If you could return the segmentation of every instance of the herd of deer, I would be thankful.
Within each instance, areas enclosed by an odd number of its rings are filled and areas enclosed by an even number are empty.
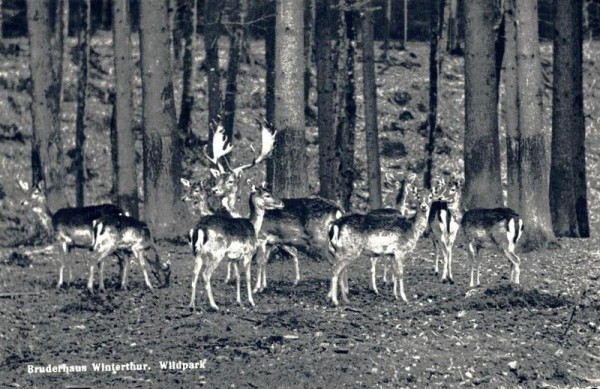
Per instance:
[[[194,183],[181,178],[185,193],[182,198],[199,218],[189,233],[189,241],[195,261],[193,274],[190,307],[195,310],[197,280],[201,273],[211,308],[218,310],[212,292],[211,277],[222,261],[227,262],[227,281],[231,276],[232,266],[236,280],[238,304],[242,304],[241,295],[240,266],[245,276],[248,302],[254,306],[253,294],[263,291],[267,285],[266,265],[272,250],[277,249],[292,257],[295,267],[295,285],[300,281],[298,250],[327,259],[332,265],[332,278],[328,298],[338,306],[338,283],[344,303],[348,301],[348,265],[359,258],[369,257],[371,264],[371,288],[377,293],[376,266],[378,260],[384,260],[383,280],[387,282],[387,271],[391,267],[394,297],[407,301],[403,286],[404,258],[413,251],[420,237],[428,229],[435,248],[435,273],[439,274],[439,250],[443,257],[441,281],[453,283],[452,250],[459,229],[465,235],[471,269],[470,287],[480,284],[480,258],[478,254],[481,248],[493,248],[500,251],[511,264],[510,281],[519,285],[520,259],[513,250],[523,231],[523,220],[510,208],[472,209],[464,213],[461,204],[462,181],[454,177],[447,182],[439,177],[430,190],[414,186],[416,175],[412,174],[399,180],[388,174],[387,181],[397,189],[396,207],[373,210],[367,213],[346,213],[335,203],[317,196],[278,200],[262,186],[253,186],[249,195],[250,216],[241,218],[236,203],[243,172],[270,157],[277,133],[267,122],[257,120],[261,129],[262,146],[260,155],[248,164],[232,168],[226,156],[233,150],[220,122],[214,122],[210,154],[205,148],[204,153],[213,166],[210,179]],[[121,288],[126,290],[130,252],[139,261],[147,287],[153,288],[147,272],[148,264],[160,287],[168,286],[171,271],[169,261],[162,263],[147,224],[131,217],[119,207],[108,204],[78,208],[63,208],[52,214],[47,206],[42,183],[32,187],[20,180],[21,187],[28,193],[23,203],[39,216],[43,225],[62,246],[66,256],[73,247],[89,248],[97,253],[96,261],[91,263],[87,287],[92,293],[94,288],[94,268],[98,267],[99,289],[104,291],[103,272],[105,258],[114,253],[119,260]],[[57,288],[62,287],[66,257],[61,257]],[[257,264],[256,283],[252,288],[250,268],[253,261]],[[411,217],[407,216],[409,203],[416,205],[416,213]]]

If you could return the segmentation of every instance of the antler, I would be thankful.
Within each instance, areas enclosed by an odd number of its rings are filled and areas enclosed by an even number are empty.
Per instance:
[[[225,130],[220,121],[220,117],[218,117],[218,120],[213,120],[211,126],[213,129],[213,135],[211,145],[212,159],[208,154],[207,150],[208,144],[203,151],[208,160],[218,167],[219,171],[224,174],[225,170],[219,161],[220,158],[230,153],[233,148],[231,143],[225,134]]]
[[[245,170],[252,167],[261,162],[269,158],[273,150],[277,132],[266,120],[262,119],[255,118],[261,129],[261,152],[258,158],[254,158],[250,164],[243,165],[230,170],[237,176],[238,176]],[[254,153],[255,152],[254,147],[250,146]]]

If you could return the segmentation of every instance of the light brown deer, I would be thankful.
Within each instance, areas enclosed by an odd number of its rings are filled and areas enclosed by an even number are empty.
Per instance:
[[[400,298],[406,302],[407,300],[404,290],[403,279],[405,256],[414,250],[417,242],[427,227],[428,216],[433,196],[429,190],[423,189],[419,191],[414,189],[418,205],[415,217],[410,219],[398,216],[367,214],[352,214],[346,215],[331,224],[329,236],[331,245],[335,253],[335,262],[333,268],[330,291],[327,296],[337,307],[338,303],[338,282],[341,290],[343,302],[348,303],[347,292],[344,277],[340,277],[348,265],[364,255],[369,257],[378,256],[393,256],[392,264],[393,269],[394,297],[398,299],[398,285],[400,290]]]
[[[274,197],[263,188],[254,187],[250,196],[250,218],[237,218],[220,215],[211,215],[202,217],[190,231],[190,241],[195,258],[195,263],[191,297],[190,308],[195,309],[196,284],[201,271],[210,305],[213,309],[218,310],[212,293],[211,280],[212,274],[223,260],[232,261],[241,265],[245,273],[249,304],[255,306],[252,293],[250,268],[252,259],[255,257],[260,244],[258,237],[262,226],[265,210],[270,209],[283,209],[283,203]],[[240,275],[236,270],[237,301],[241,306],[240,285]]]

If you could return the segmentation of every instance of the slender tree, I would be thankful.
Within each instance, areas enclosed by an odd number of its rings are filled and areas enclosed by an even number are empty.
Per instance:
[[[550,205],[553,229],[557,236],[581,237],[589,237],[589,226],[587,208],[585,157],[585,124],[583,108],[582,65],[582,16],[583,0],[573,0],[571,1],[554,1],[554,39],[553,62],[553,106],[552,115],[553,123],[551,149],[552,155],[550,177]]]
[[[184,44],[183,65],[182,88],[182,93],[181,106],[178,124],[183,136],[189,140],[191,133],[192,120],[191,115],[194,103],[193,87],[195,80],[195,71],[193,51],[195,43],[195,39],[197,30],[197,0],[186,0],[190,11],[185,13]]]
[[[448,37],[446,50],[452,55],[457,55],[462,56],[464,54],[459,37],[459,28],[458,5],[458,0],[449,0],[449,13],[447,28],[448,32],[447,35]]]
[[[224,112],[223,125],[226,133],[233,134],[236,106],[236,99],[238,91],[237,86],[237,80],[240,64],[240,59],[244,42],[248,4],[247,0],[233,0],[230,19],[234,24],[234,30],[230,41],[229,58],[227,73],[226,91],[224,101]]]
[[[151,2],[140,1],[140,41],[141,55],[144,145],[144,218],[157,238],[172,238],[183,233],[181,220],[185,220],[186,214],[180,201],[181,191],[179,176],[181,176],[181,145],[175,115],[175,109],[170,60],[170,35],[168,25],[168,0]]]
[[[59,87],[60,82],[57,78],[53,61],[57,57],[52,53],[51,0],[27,0],[27,16],[30,50],[30,68],[32,79],[32,101],[31,106],[33,130],[32,139],[32,184],[37,185],[40,181],[45,181],[45,189],[49,207],[54,211],[67,205],[64,193],[64,185],[63,146],[61,137],[59,115]]]
[[[207,73],[208,103],[208,124],[216,120],[221,110],[221,98],[219,58],[219,48],[218,41],[220,34],[220,25],[222,0],[205,0],[204,17],[204,41],[206,54],[205,65]],[[225,132],[229,139],[233,138],[231,132]],[[212,138],[212,134],[209,134],[209,138]]]
[[[374,52],[374,25],[373,10],[367,7],[363,13],[362,27],[363,51],[363,75],[365,107],[365,124],[367,165],[369,196],[369,204],[371,209],[376,209],[381,208],[382,204],[381,185],[381,174],[377,120],[376,82],[375,77]],[[370,7],[370,2],[365,5]]]
[[[383,10],[384,14],[384,24],[383,58],[386,62],[388,59],[389,43],[390,39],[392,23],[392,0],[386,0]]]
[[[338,79],[341,80],[338,85],[338,95],[340,110],[338,117],[337,137],[336,143],[339,154],[339,196],[343,208],[347,211],[351,211],[351,197],[353,193],[354,181],[356,174],[354,160],[356,120],[355,69],[356,23],[357,16],[355,10],[351,7],[352,2],[348,0],[343,0],[346,6],[346,10],[341,10],[345,28],[342,32],[345,34],[345,46],[346,55],[342,57],[345,61],[345,64],[340,63],[338,68],[346,70],[338,72]]]
[[[315,0],[304,0],[304,54],[305,58],[304,81],[304,90],[305,112],[306,116],[311,115],[310,98],[309,100],[312,84],[311,77],[313,50],[313,40],[315,20]]]
[[[464,202],[466,209],[478,207],[494,208],[503,204],[502,198],[500,169],[500,156],[498,124],[498,98],[496,78],[495,45],[495,36],[494,29],[495,15],[493,7],[494,0],[473,0],[465,3],[465,115],[464,160],[465,177]]]
[[[276,0],[272,0],[268,3],[267,10],[267,24],[265,34],[265,53],[266,73],[265,77],[266,89],[265,106],[266,104],[266,118],[269,123],[274,123],[275,119],[275,53],[276,49],[275,40],[275,26],[276,20],[275,16],[276,10]],[[269,177],[272,173],[270,170],[272,165],[266,164]]]
[[[408,0],[403,0],[403,28],[402,45],[401,50],[405,50],[407,46],[408,36]]]
[[[279,131],[273,156],[269,161],[268,178],[275,195],[286,198],[293,197],[305,197],[308,193],[308,183],[305,132],[303,88],[299,87],[303,82],[304,60],[303,10],[304,6],[302,1],[292,0],[276,0],[276,5],[275,64],[275,126]]]
[[[137,182],[137,171],[135,147],[135,136],[133,132],[132,86],[133,74],[131,55],[131,33],[129,0],[113,0],[113,33],[115,78],[114,125],[111,145],[114,157],[113,166],[113,185],[117,203],[120,207],[127,211],[135,218],[139,218]]]
[[[88,78],[88,71],[90,47],[90,35],[91,5],[90,0],[87,0],[80,3],[78,9],[78,21],[79,25],[77,47],[79,63],[79,68],[77,92],[76,127],[76,134],[74,162],[76,177],[76,205],[80,207],[84,206],[85,168],[84,146],[85,138],[85,117],[86,101]]]
[[[329,1],[323,0],[318,0],[316,4],[315,31],[316,62],[317,70],[317,100],[318,114],[317,118],[319,151],[319,167],[320,195],[325,198],[336,200],[336,187],[338,168],[336,153],[336,135],[334,106],[335,94],[335,78],[332,45],[334,12]]]
[[[517,210],[527,222],[522,243],[524,247],[531,249],[546,245],[550,241],[554,240],[551,222],[549,202],[549,158],[550,134],[542,127],[542,103],[543,89],[541,66],[539,54],[539,40],[537,20],[537,0],[525,1],[511,0],[515,11],[516,21],[516,50],[518,129],[518,154],[519,168],[517,180],[518,186]]]

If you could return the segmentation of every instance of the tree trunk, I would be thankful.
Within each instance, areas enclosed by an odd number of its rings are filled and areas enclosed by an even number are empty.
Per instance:
[[[522,243],[525,248],[532,249],[546,245],[553,237],[549,204],[549,156],[548,151],[550,144],[549,134],[542,126],[542,102],[543,90],[541,66],[539,54],[539,43],[537,17],[537,1],[522,1],[512,0],[516,16],[517,90],[519,143],[519,175],[518,179],[519,187],[517,210],[526,222]]]
[[[304,91],[305,113],[306,117],[314,115],[312,114],[310,104],[310,91],[312,86],[311,77],[312,62],[313,42],[313,34],[316,14],[315,13],[315,0],[304,0],[304,54],[305,58],[304,79]]]
[[[318,114],[317,119],[319,151],[319,169],[320,195],[325,198],[335,200],[338,166],[336,155],[336,137],[334,103],[335,97],[335,90],[334,81],[335,77],[332,47],[334,11],[330,7],[329,1],[318,0],[316,5],[315,34],[317,78],[317,100]]]
[[[403,0],[403,32],[402,45],[401,49],[405,51],[407,47],[408,35],[408,0]]]
[[[557,236],[578,237],[589,237],[589,228],[587,208],[585,158],[585,125],[583,109],[582,68],[582,16],[583,0],[554,1],[554,39],[553,62],[553,91],[552,128],[550,186],[550,207],[554,232]]]
[[[30,50],[30,67],[32,82],[32,101],[31,106],[33,130],[32,139],[32,184],[37,185],[40,181],[45,181],[45,188],[48,205],[53,212],[67,205],[64,193],[64,185],[63,146],[61,137],[59,115],[59,94],[60,82],[56,76],[53,60],[56,58],[52,51],[52,38],[50,20],[50,0],[27,0],[27,15]]]
[[[465,2],[465,123],[464,156],[465,183],[464,192],[464,204],[467,209],[479,207],[492,208],[502,205],[502,200],[498,122],[498,98],[496,76],[494,14],[493,6],[494,0],[476,0]]]
[[[459,36],[459,29],[458,6],[458,0],[449,0],[449,15],[447,28],[448,32],[447,51],[452,55],[463,56],[464,52],[461,46]]]
[[[443,12],[441,12],[444,8],[443,4],[444,0],[430,0],[430,41],[429,64],[429,111],[428,118],[429,130],[428,141],[426,147],[427,154],[426,167],[424,179],[424,184],[427,188],[431,188],[432,175],[433,171],[433,154],[435,147],[435,131],[437,126],[438,78],[439,71],[437,66],[442,67],[439,59],[438,40],[443,22]]]
[[[265,77],[266,91],[265,103],[266,107],[266,118],[269,123],[274,123],[275,119],[275,56],[276,44],[275,46],[276,1],[273,0],[268,7],[267,13],[268,17],[265,35],[265,53],[266,73]],[[269,177],[272,173],[270,171],[271,165],[267,163],[267,174]]]
[[[370,9],[365,9],[363,13],[363,26],[362,30],[363,38],[363,74],[364,88],[365,110],[365,123],[366,143],[367,165],[369,196],[369,204],[371,209],[377,209],[382,207],[381,182],[381,171],[378,139],[377,116],[376,87],[374,57],[374,28],[373,11]]]
[[[383,47],[383,60],[388,61],[389,44],[391,31],[392,13],[392,0],[386,0],[384,8],[384,30],[383,35],[384,33],[383,40],[384,38]]]
[[[190,11],[186,18],[186,23],[184,39],[185,41],[183,59],[182,94],[180,115],[178,124],[183,136],[189,141],[191,134],[191,127],[192,123],[191,115],[194,103],[194,97],[193,90],[195,79],[195,70],[193,50],[194,49],[197,26],[197,0],[188,0]]]
[[[517,96],[517,71],[516,58],[517,54],[516,47],[516,22],[515,13],[512,0],[504,1],[504,35],[505,37],[504,44],[503,67],[502,74],[504,86],[504,102],[502,104],[506,130],[507,154],[507,206],[516,210],[519,205],[518,201],[519,187],[519,138]]]
[[[299,87],[303,81],[304,62],[303,23],[303,2],[295,0],[277,0],[276,5],[275,62],[275,126],[279,131],[272,159],[268,161],[270,166],[268,179],[275,195],[285,198],[304,197],[308,194],[307,162],[306,151],[303,88]]]
[[[176,122],[172,77],[172,70],[170,66],[170,37],[168,25],[168,0],[157,2],[140,2],[140,37],[142,82],[144,145],[144,213],[146,221],[156,237],[163,238],[174,238],[182,233],[186,213],[180,200],[181,194],[180,180],[181,172],[181,145]]]
[[[208,102],[208,116],[209,140],[212,139],[212,132],[210,123],[217,119],[221,109],[220,69],[219,66],[219,50],[218,41],[220,33],[221,0],[205,0],[204,16],[205,20],[204,27],[204,41],[206,54],[205,63],[207,74]],[[233,133],[225,132],[230,140]]]
[[[137,171],[135,147],[135,136],[133,132],[132,82],[133,76],[131,53],[131,34],[129,0],[113,0],[113,35],[115,70],[114,132],[113,140],[111,144],[115,158],[113,162],[113,171],[117,204],[135,218],[139,218],[137,180]]]
[[[88,71],[90,47],[90,26],[91,4],[89,0],[80,3],[78,9],[78,14],[79,26],[77,47],[79,63],[79,70],[77,92],[76,127],[76,134],[74,162],[76,179],[76,207],[84,207],[85,165],[84,149],[85,135],[85,115],[88,75]]]
[[[238,91],[237,86],[237,79],[239,71],[240,59],[244,42],[246,17],[248,5],[247,0],[234,0],[232,11],[231,20],[235,22],[234,34],[230,41],[229,60],[227,72],[227,80],[225,97],[224,102],[224,112],[223,125],[226,133],[233,134],[236,106],[236,99]]]
[[[58,93],[59,97],[59,121],[61,109],[64,91],[63,90],[63,81],[64,67],[66,63],[66,57],[68,50],[65,50],[65,45],[68,30],[68,13],[69,11],[68,0],[55,0],[56,8],[50,11],[54,13],[54,27],[53,54],[55,57],[53,60],[54,69],[59,85]]]
[[[346,72],[340,72],[340,78],[344,75],[345,83],[339,94],[341,101],[339,106],[344,108],[338,115],[341,119],[338,125],[336,144],[340,154],[339,161],[339,188],[342,207],[347,211],[351,211],[351,198],[353,193],[354,181],[356,174],[354,164],[355,134],[356,123],[355,76],[355,67],[356,23],[356,11],[352,10],[344,11],[346,42],[345,48],[346,52],[345,60],[346,64],[340,64],[340,68],[345,68]]]

